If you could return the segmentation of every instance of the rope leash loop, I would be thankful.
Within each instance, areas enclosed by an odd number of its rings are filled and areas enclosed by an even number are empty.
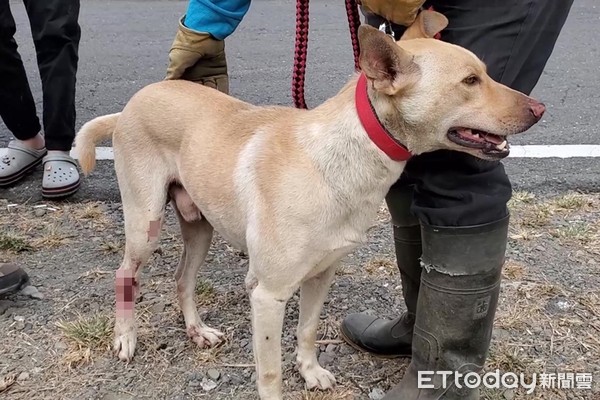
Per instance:
[[[296,5],[296,28],[294,58],[292,77],[292,96],[295,108],[307,109],[305,98],[305,76],[307,60],[309,25],[309,0],[297,0]],[[361,23],[358,7],[356,0],[345,0],[345,4],[347,15],[354,57],[355,70],[360,70],[359,63],[359,56],[358,29]]]

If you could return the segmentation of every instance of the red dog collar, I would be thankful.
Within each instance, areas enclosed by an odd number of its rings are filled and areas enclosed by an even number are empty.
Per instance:
[[[377,116],[368,97],[367,82],[366,76],[363,72],[359,77],[355,93],[355,97],[356,109],[361,123],[371,140],[387,155],[394,161],[407,161],[412,155],[406,148],[393,138],[386,128],[382,125]]]

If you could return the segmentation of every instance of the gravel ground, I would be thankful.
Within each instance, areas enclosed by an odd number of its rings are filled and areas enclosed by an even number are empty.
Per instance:
[[[187,340],[175,295],[173,275],[182,248],[171,209],[160,249],[143,273],[141,296],[137,303],[139,332],[136,355],[130,365],[117,361],[110,350],[114,303],[113,275],[120,262],[124,240],[121,204],[105,202],[12,204],[0,199],[0,259],[26,264],[34,287],[0,300],[0,398],[21,399],[256,399],[248,301],[243,284],[248,260],[217,237],[201,272],[196,294],[206,323],[227,333],[227,343],[213,350],[200,350]],[[594,374],[593,390],[537,390],[529,397],[515,390],[485,392],[488,400],[532,399],[600,399],[600,211],[600,194],[565,193],[551,197],[518,191],[511,204],[513,214],[508,253],[492,348],[486,369],[530,373],[586,372]],[[383,207],[376,225],[369,234],[369,243],[347,258],[340,269],[321,317],[319,361],[336,375],[339,385],[334,393],[306,392],[294,364],[294,331],[298,316],[297,296],[289,302],[283,337],[284,365],[284,389],[289,399],[377,399],[402,377],[408,360],[382,360],[357,352],[339,340],[337,327],[345,315],[359,310],[391,317],[403,310],[399,278],[394,262],[388,212]]]

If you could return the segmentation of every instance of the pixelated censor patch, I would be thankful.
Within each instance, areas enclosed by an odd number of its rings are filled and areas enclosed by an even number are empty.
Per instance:
[[[116,273],[116,278],[115,282],[116,290],[116,311],[118,317],[131,317],[134,313],[134,304],[137,288],[137,283],[134,270],[128,269],[119,269]]]
[[[161,221],[159,220],[157,221],[150,221],[149,224],[148,233],[148,237],[147,241],[149,242],[157,240],[160,232],[161,225]]]

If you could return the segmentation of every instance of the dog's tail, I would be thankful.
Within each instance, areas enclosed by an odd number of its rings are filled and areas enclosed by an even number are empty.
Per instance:
[[[75,147],[78,155],[79,163],[84,174],[87,175],[94,169],[96,162],[96,155],[95,150],[96,144],[102,140],[111,137],[114,131],[119,117],[121,113],[115,113],[96,118],[84,124],[77,134],[75,142]]]

